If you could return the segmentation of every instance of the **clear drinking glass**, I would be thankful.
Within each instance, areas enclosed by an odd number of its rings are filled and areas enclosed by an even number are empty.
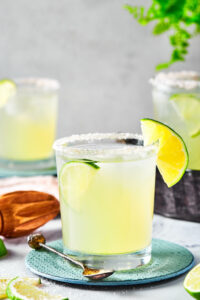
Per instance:
[[[53,155],[52,149],[52,145],[55,139],[57,115],[58,97],[59,84],[56,80],[40,78],[26,78],[24,79],[16,79],[16,92],[0,109],[0,166],[15,168],[26,168],[27,164],[33,162],[33,166],[37,167],[36,161],[47,161],[51,159]]]
[[[171,127],[182,136],[189,152],[189,163],[188,168],[192,170],[200,170],[200,99],[200,77],[198,73],[189,71],[181,71],[183,72],[160,73],[154,78],[151,81],[153,88],[152,92],[154,109],[154,118],[165,123]]]
[[[152,222],[153,216],[156,162],[157,150],[157,145],[143,146],[142,136],[128,133],[111,133],[109,134],[94,134],[76,135],[57,140],[54,144],[54,149],[56,153],[57,169],[59,181],[63,242],[66,252],[85,262],[88,266],[98,268],[129,269],[148,263],[151,257]]]

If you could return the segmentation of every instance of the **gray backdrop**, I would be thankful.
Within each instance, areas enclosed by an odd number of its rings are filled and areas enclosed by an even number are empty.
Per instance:
[[[0,19],[0,77],[7,77],[40,76],[56,78],[61,82],[62,87],[60,95],[60,103],[58,129],[58,136],[63,136],[73,133],[85,132],[128,131],[140,131],[139,122],[140,118],[152,115],[151,94],[151,88],[148,83],[148,79],[154,74],[155,65],[168,59],[171,48],[168,42],[167,35],[160,37],[154,37],[151,33],[152,26],[142,27],[123,9],[123,4],[127,2],[131,4],[144,2],[149,3],[149,1],[117,0],[29,0],[1,0]],[[196,37],[191,43],[190,52],[185,63],[179,63],[173,66],[170,70],[192,69],[199,70],[200,64],[200,57],[199,53],[200,39]]]

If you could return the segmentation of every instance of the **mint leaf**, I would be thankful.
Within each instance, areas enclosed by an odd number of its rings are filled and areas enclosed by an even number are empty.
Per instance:
[[[161,34],[166,31],[170,28],[170,24],[169,22],[161,21],[160,22],[156,24],[153,30],[153,34],[157,35],[160,34]]]

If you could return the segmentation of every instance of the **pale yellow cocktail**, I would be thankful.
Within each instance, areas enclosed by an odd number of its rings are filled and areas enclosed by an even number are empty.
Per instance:
[[[133,255],[133,267],[142,262],[143,255],[146,259],[145,263],[149,261],[151,256],[150,252],[152,233],[152,224],[154,201],[155,173],[156,163],[156,146],[149,146],[145,147],[141,145],[142,141],[140,136],[138,140],[135,135],[119,134],[81,135],[79,140],[73,142],[73,137],[71,142],[66,139],[56,142],[54,146],[56,150],[57,166],[59,177],[59,182],[63,239],[64,246],[69,250],[80,255],[98,256],[100,260],[106,259],[111,256]],[[123,263],[118,268],[124,268]]]
[[[16,80],[16,89],[12,96],[4,103],[0,107],[0,159],[3,159],[17,161],[29,161],[47,159],[52,156],[52,147],[55,137],[56,129],[58,97],[57,93],[58,85],[57,81],[46,79],[26,79],[22,80]]]
[[[154,115],[156,119],[168,125],[176,131],[185,141],[189,154],[189,162],[188,169],[195,170],[200,170],[200,75],[194,72],[185,71],[183,72],[160,73],[153,79],[151,81],[153,85],[153,91],[152,91],[154,110]]]

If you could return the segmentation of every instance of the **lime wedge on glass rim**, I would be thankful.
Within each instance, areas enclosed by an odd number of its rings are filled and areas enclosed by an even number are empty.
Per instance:
[[[8,285],[7,288],[6,292],[9,299],[18,300],[40,299],[41,300],[68,300],[68,298],[64,298],[61,296],[51,295],[48,293],[36,287],[32,284],[25,280],[17,277],[11,280]]]
[[[11,280],[11,278],[0,278],[0,299],[4,299],[7,298],[6,290],[8,285]],[[41,282],[40,278],[30,278],[26,277],[24,278],[20,278],[24,281],[29,283],[33,285],[37,285],[41,284]]]
[[[170,100],[178,114],[184,122],[188,131],[189,135],[194,138],[195,137],[199,135],[200,135],[200,98],[196,96],[198,95],[188,94],[176,94],[172,96],[171,95]]]
[[[60,193],[63,201],[71,207],[76,210],[80,210],[81,206],[81,198],[87,190],[93,179],[98,171],[99,167],[94,161],[86,160],[80,160],[78,161],[70,161],[64,164],[61,169],[59,175],[60,189]]]
[[[189,272],[185,278],[184,283],[184,287],[187,292],[193,297],[196,299],[200,299],[200,264],[198,264]]]
[[[8,79],[2,79],[4,80],[0,80],[0,108],[4,106],[10,97],[14,96],[14,95],[16,92],[16,85],[12,80]]]
[[[188,152],[185,144],[181,136],[176,133],[173,129],[162,123],[155,120],[146,118],[141,120],[141,126],[144,139],[144,144],[147,145],[154,143],[158,141],[158,145],[157,166],[164,180],[168,187],[170,187],[177,183],[180,180],[184,174],[188,164],[189,158]]]

